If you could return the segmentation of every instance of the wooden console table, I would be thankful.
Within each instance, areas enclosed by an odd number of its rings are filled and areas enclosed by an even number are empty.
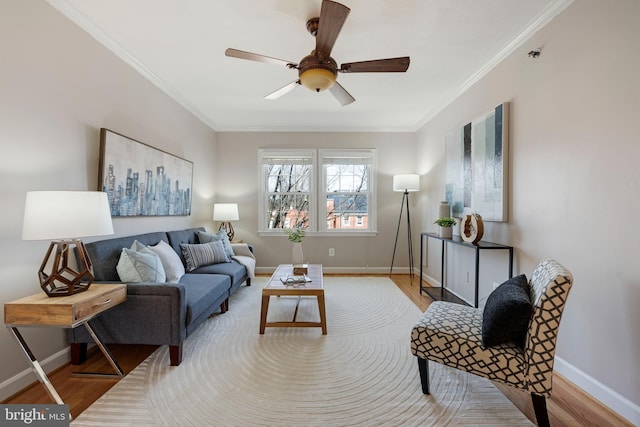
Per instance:
[[[461,239],[459,235],[452,238],[444,238],[435,233],[422,232],[420,242],[420,295],[424,291],[428,295],[435,300],[444,300],[462,303],[470,304],[466,301],[458,297],[446,289],[446,272],[447,266],[446,245],[450,243],[475,250],[475,272],[474,305],[477,309],[479,305],[479,282],[480,250],[507,250],[509,255],[508,274],[509,279],[513,276],[513,247],[481,240],[475,244],[468,243]],[[423,286],[423,258],[425,238],[431,238],[441,240],[441,274],[442,276],[440,289],[428,286]]]
[[[116,372],[115,374],[86,374],[92,376],[115,376],[120,378],[124,377],[124,373],[107,348],[102,343],[88,323],[92,319],[107,310],[125,301],[126,297],[126,284],[92,284],[88,290],[70,296],[58,297],[49,297],[43,292],[29,296],[4,304],[4,322],[7,328],[14,337],[23,351],[36,375],[45,388],[50,397],[58,404],[64,404],[39,363],[19,331],[18,327],[34,326],[45,327],[74,328],[83,324],[111,365]]]

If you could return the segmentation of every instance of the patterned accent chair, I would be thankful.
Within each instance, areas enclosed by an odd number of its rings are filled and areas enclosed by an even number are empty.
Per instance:
[[[423,393],[430,394],[429,383],[428,360],[433,361],[530,392],[538,426],[549,426],[549,421],[545,399],[551,395],[554,357],[560,320],[573,280],[571,273],[556,261],[547,259],[541,262],[534,271],[529,281],[533,313],[526,335],[524,349],[511,342],[490,347],[482,347],[482,310],[449,302],[433,302],[416,323],[411,333],[411,351],[417,358]]]

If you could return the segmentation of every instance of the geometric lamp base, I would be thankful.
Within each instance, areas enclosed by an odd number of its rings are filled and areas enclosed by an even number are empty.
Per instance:
[[[226,221],[228,222],[221,222],[220,226],[219,227],[219,231],[224,229],[226,232],[229,239],[229,241],[233,241],[234,235],[235,233],[231,222]]]
[[[50,297],[68,296],[85,291],[89,288],[94,278],[92,272],[92,265],[85,247],[81,240],[62,240],[51,242],[42,264],[38,272],[41,287],[46,294]],[[69,265],[69,255],[75,246],[77,251],[79,264],[77,271]],[[44,269],[51,263],[47,273]]]

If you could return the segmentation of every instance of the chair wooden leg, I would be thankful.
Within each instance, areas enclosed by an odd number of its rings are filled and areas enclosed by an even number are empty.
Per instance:
[[[430,394],[429,385],[429,377],[428,360],[423,358],[417,357],[418,364],[422,390],[424,394]]]
[[[535,414],[538,427],[550,427],[550,424],[546,404],[546,397],[532,393],[531,396]]]

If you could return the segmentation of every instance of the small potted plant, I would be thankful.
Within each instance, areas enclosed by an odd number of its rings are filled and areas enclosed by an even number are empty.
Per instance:
[[[452,226],[457,224],[456,219],[449,217],[442,217],[438,219],[433,223],[439,225],[438,235],[443,238],[452,238]]]

